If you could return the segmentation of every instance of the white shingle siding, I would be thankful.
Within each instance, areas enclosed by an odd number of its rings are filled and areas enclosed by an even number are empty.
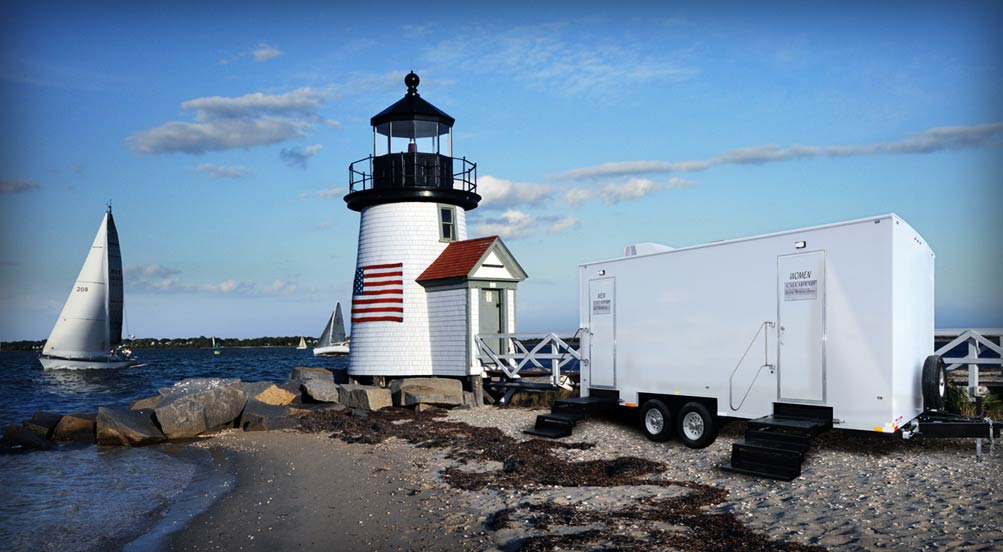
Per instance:
[[[403,266],[404,309],[402,322],[369,322],[351,325],[351,354],[349,358],[349,374],[355,376],[464,375],[468,373],[465,361],[466,351],[463,345],[467,333],[464,323],[466,308],[462,291],[440,300],[431,298],[415,280],[438,256],[448,244],[440,241],[438,204],[416,202],[377,205],[364,209],[361,214],[357,266],[402,262]],[[467,240],[465,211],[455,208],[457,240]],[[432,323],[430,315],[441,316],[443,324]]]

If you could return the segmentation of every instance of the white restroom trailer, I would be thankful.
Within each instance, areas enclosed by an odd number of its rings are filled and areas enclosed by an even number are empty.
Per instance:
[[[722,417],[748,419],[770,416],[776,403],[830,410],[834,428],[894,433],[923,412],[923,364],[933,351],[934,313],[934,253],[923,238],[899,216],[888,215],[675,249],[650,243],[627,247],[627,256],[580,265],[580,325],[585,329],[582,347],[581,396],[617,397],[619,405],[642,408],[653,400],[667,406],[663,422],[683,435],[682,416],[704,407],[711,415],[710,424]],[[661,427],[644,428],[651,438]]]

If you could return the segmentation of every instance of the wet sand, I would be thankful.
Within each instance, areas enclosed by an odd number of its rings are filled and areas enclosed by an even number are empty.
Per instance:
[[[444,523],[454,519],[450,499],[428,481],[425,472],[430,451],[419,451],[392,444],[379,446],[347,444],[320,434],[306,434],[288,431],[252,432],[233,431],[220,434],[198,445],[219,450],[233,459],[237,481],[235,489],[172,537],[170,549],[182,551],[235,550],[276,552],[280,550],[463,550],[462,533],[445,530]]]

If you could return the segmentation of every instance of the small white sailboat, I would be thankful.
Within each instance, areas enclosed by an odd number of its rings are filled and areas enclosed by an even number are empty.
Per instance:
[[[214,356],[217,356],[221,354],[221,347],[216,341],[214,336],[212,336],[212,348]]]
[[[301,337],[299,343],[296,348],[298,350],[303,350],[307,349],[307,346],[305,341],[305,337]]]
[[[89,253],[49,337],[46,342],[39,360],[45,370],[62,369],[93,369],[122,368],[139,363],[122,344],[123,309],[124,301],[122,261],[117,231],[109,204]]]
[[[349,343],[346,338],[344,322],[341,309],[340,301],[331,316],[320,337],[317,345],[313,350],[314,356],[337,355],[349,354]]]

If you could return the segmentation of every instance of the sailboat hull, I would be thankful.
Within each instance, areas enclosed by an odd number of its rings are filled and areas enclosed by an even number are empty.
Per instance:
[[[64,369],[73,370],[114,369],[124,368],[135,365],[139,363],[138,359],[133,359],[111,360],[106,361],[100,360],[74,360],[41,356],[39,360],[42,365],[44,370],[60,370]]]
[[[324,347],[317,347],[313,349],[314,356],[322,356],[345,355],[349,354],[349,346],[346,344],[335,344]]]

